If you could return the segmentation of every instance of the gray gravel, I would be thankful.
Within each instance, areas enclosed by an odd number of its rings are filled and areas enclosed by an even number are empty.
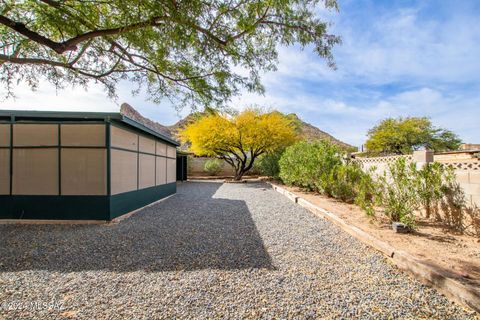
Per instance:
[[[0,225],[0,318],[59,318],[108,319],[131,318],[140,319],[163,318],[255,318],[272,319],[307,318],[346,319],[350,318],[377,319],[403,318],[474,319],[476,314],[451,302],[434,290],[425,286],[393,267],[382,256],[325,221],[316,217],[261,183],[229,184],[206,182],[189,182],[179,186],[178,194],[137,214],[121,223],[108,225],[45,226]]]

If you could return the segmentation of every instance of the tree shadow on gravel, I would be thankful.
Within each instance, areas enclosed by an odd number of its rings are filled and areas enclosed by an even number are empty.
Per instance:
[[[181,184],[175,196],[148,208],[117,224],[101,225],[0,225],[0,272],[28,270],[43,270],[67,272],[97,270],[124,272],[143,270],[150,272],[180,270],[274,268],[245,202],[238,200],[212,198],[222,183],[201,182]]]

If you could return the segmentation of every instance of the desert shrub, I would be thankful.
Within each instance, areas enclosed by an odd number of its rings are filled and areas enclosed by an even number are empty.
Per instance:
[[[257,176],[262,174],[262,172],[259,166],[258,161],[255,161],[251,169],[244,174],[248,176],[253,176],[257,175]]]
[[[360,181],[365,174],[362,170],[358,165],[353,163],[345,164],[341,163],[333,168],[333,169],[330,173],[328,181],[330,195],[333,197],[349,203],[353,202],[358,192],[358,188],[360,184]]]
[[[434,209],[435,215],[435,219],[450,228],[458,232],[474,235],[480,238],[480,208],[475,205],[470,205],[464,192],[460,185],[454,180],[448,182],[444,195],[437,205]]]
[[[333,197],[349,203],[355,203],[363,209],[367,215],[373,216],[375,213],[374,206],[379,194],[379,185],[372,177],[373,171],[371,170],[365,172],[357,163],[346,163],[335,167],[330,176],[330,182],[331,194]]]
[[[379,191],[378,183],[371,177],[371,171],[364,172],[360,166],[354,163],[347,163],[343,161],[336,147],[330,143],[324,141],[313,143],[300,142],[286,149],[279,161],[280,177],[285,184],[294,185],[351,203],[353,202],[360,206],[367,214],[372,215],[375,213],[373,207]]]
[[[480,238],[480,207],[479,207],[475,205],[471,205],[473,206],[466,207],[465,210],[465,214],[469,217],[470,221],[470,226],[468,226],[463,230],[471,230],[471,233],[476,236]]]
[[[222,164],[220,160],[218,159],[209,159],[211,160],[207,160],[204,165],[204,171],[211,175],[217,175],[222,169]]]
[[[380,198],[381,189],[381,185],[374,179],[374,175],[375,167],[373,167],[362,174],[357,184],[357,192],[354,201],[354,203],[360,207],[367,215],[371,216],[375,216],[375,211],[374,207],[378,202]]]
[[[269,153],[263,156],[257,163],[258,168],[260,173],[263,175],[268,176],[274,178],[279,178],[280,169],[279,165],[279,161],[281,157],[284,150],[280,150],[278,151]]]
[[[187,170],[188,172],[192,172],[193,171],[193,167],[194,157],[190,155],[188,156],[187,157]]]
[[[433,217],[438,221],[454,230],[464,233],[472,233],[480,237],[480,208],[469,205],[462,189],[455,180],[455,175],[453,169],[438,163],[429,163],[418,169],[415,163],[408,163],[405,158],[400,158],[390,164],[382,176],[375,176],[375,168],[365,171],[355,163],[343,161],[337,148],[328,142],[318,142],[312,143],[300,142],[287,148],[279,158],[266,158],[262,166],[271,172],[265,174],[273,176],[277,172],[285,184],[297,186],[348,202],[359,206],[369,215],[375,215],[375,205],[383,206],[385,215],[393,222],[401,222],[412,228],[416,225],[416,213],[423,209],[427,218]]]
[[[380,178],[380,182],[382,186],[381,199],[381,203],[385,210],[385,214],[389,217],[392,222],[401,222],[414,229],[415,223],[415,218],[414,211],[419,208],[420,202],[417,191],[416,167],[414,163],[407,163],[405,158],[400,158],[388,165],[388,170]]]
[[[474,206],[470,206],[462,189],[456,181],[453,169],[438,163],[427,163],[421,169],[417,169],[415,163],[407,163],[403,157],[389,165],[387,172],[380,179],[381,189],[379,194],[381,204],[385,209],[385,214],[393,221],[400,221],[411,227],[415,227],[415,212],[423,209],[427,218],[433,218],[444,225],[458,232],[480,235],[480,210]]]
[[[416,174],[417,184],[416,184],[419,200],[425,211],[427,218],[430,218],[432,214],[438,207],[440,201],[445,197],[447,193],[451,193],[455,187],[454,185],[455,181],[455,176],[452,168],[444,166],[439,163],[428,163],[415,173]]]
[[[287,148],[279,160],[279,166],[280,170],[279,175],[283,182],[289,185],[295,185],[311,191],[316,191],[323,194],[330,194],[329,177],[333,169],[342,163],[336,147],[327,141],[320,141],[315,143],[299,142]]]

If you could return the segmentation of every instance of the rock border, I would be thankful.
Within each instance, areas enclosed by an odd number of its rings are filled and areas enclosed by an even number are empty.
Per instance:
[[[349,234],[366,244],[382,253],[400,269],[408,272],[413,275],[423,283],[433,287],[449,298],[480,313],[480,290],[473,286],[459,282],[454,275],[413,256],[405,251],[399,250],[387,243],[348,223],[334,214],[312,203],[298,195],[283,188],[271,182],[267,182],[274,190],[316,215],[333,223]]]

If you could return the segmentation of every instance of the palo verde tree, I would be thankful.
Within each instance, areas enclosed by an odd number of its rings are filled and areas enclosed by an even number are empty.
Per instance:
[[[405,118],[387,118],[368,131],[368,138],[366,146],[369,153],[380,154],[409,154],[422,147],[428,148],[437,151],[444,151],[457,150],[461,142],[458,136],[454,133],[446,129],[435,127],[428,118],[422,117],[409,117]]]
[[[321,7],[327,10],[337,9],[336,0],[287,0],[281,1],[259,0],[170,0],[166,1],[148,0],[1,0],[0,5],[0,82],[10,97],[14,95],[14,85],[19,81],[24,81],[34,89],[40,81],[47,80],[59,88],[68,85],[87,85],[91,79],[104,84],[110,96],[115,96],[115,87],[119,80],[124,79],[136,83],[134,92],[144,88],[155,103],[166,97],[181,106],[187,104],[221,106],[243,88],[256,92],[264,91],[259,78],[261,72],[275,70],[278,45],[289,45],[298,44],[302,47],[309,45],[333,67],[331,48],[341,40],[337,37],[328,33],[327,23],[319,19],[315,12]]]
[[[297,135],[295,124],[289,118],[278,112],[271,112],[265,113],[251,108],[233,116],[218,114],[208,114],[192,122],[179,132],[180,139],[185,143],[191,143],[190,151],[200,156],[208,156],[223,159],[235,169],[235,180],[240,180],[245,173],[252,168],[256,159],[260,156],[287,146],[295,142]]]

